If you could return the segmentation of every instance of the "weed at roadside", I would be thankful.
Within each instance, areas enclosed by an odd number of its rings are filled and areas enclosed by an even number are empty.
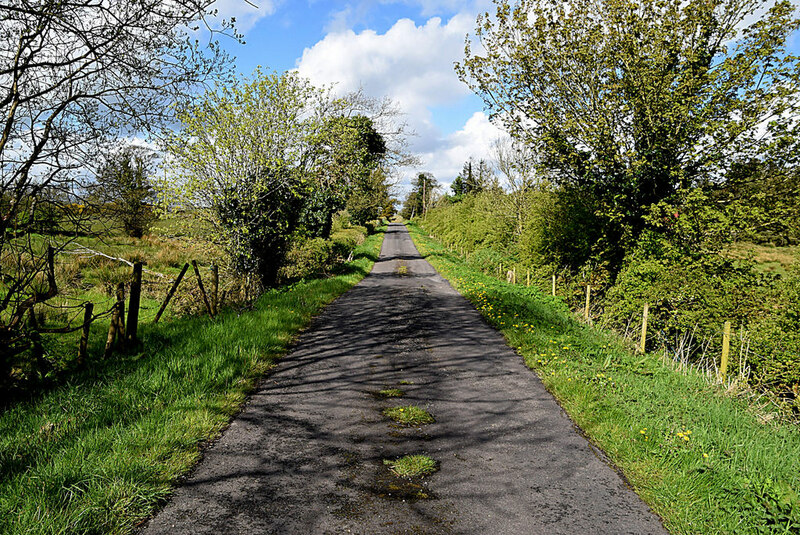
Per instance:
[[[423,425],[433,423],[435,418],[427,411],[417,406],[410,405],[408,406],[403,406],[387,408],[382,411],[382,414],[400,424],[407,425]]]
[[[436,461],[429,457],[424,455],[407,455],[395,460],[383,460],[384,464],[389,467],[392,472],[401,477],[407,477],[412,478],[431,474],[437,470],[437,465]]]

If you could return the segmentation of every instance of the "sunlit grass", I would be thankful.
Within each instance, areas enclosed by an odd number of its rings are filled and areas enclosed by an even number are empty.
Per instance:
[[[472,302],[490,324],[502,332],[590,439],[604,450],[673,533],[800,533],[800,433],[795,426],[766,422],[744,399],[731,398],[693,371],[680,372],[654,355],[635,355],[624,342],[614,335],[577,322],[561,299],[546,295],[537,289],[511,285],[479,272],[412,225],[411,232],[418,249],[460,293]]]
[[[433,423],[435,418],[427,411],[420,407],[412,405],[402,406],[386,408],[382,412],[384,416],[398,423],[405,425],[421,425]]]
[[[69,383],[13,407],[0,415],[0,533],[127,533],[169,495],[174,482],[200,458],[200,445],[220,432],[238,410],[255,383],[286,350],[293,337],[321,309],[363,277],[376,259],[382,238],[381,234],[371,237],[355,251],[354,259],[339,276],[302,282],[266,293],[249,313],[226,312],[217,319],[189,318],[140,329],[144,350],[136,355],[116,355],[108,361],[95,361],[88,371],[70,376]],[[93,335],[92,355],[101,354],[104,337]]]
[[[427,475],[436,471],[437,467],[436,461],[429,457],[424,455],[407,455],[395,460],[384,460],[384,464],[388,466],[395,474],[401,477],[417,477]]]
[[[378,391],[378,395],[381,397],[388,398],[397,398],[402,397],[406,394],[403,390],[396,388],[389,388]]]

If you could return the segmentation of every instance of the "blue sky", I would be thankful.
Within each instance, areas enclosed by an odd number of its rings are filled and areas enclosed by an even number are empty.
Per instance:
[[[423,161],[420,169],[404,169],[401,175],[406,184],[415,171],[423,170],[431,172],[445,185],[449,184],[469,157],[489,158],[491,143],[503,133],[491,124],[482,110],[482,103],[456,76],[452,64],[462,58],[465,35],[473,31],[477,14],[492,6],[489,0],[456,1],[452,0],[367,0],[348,2],[325,0],[253,0],[258,9],[243,0],[219,0],[216,5],[222,17],[235,17],[246,42],[243,46],[231,40],[223,40],[223,44],[230,54],[236,56],[236,69],[243,75],[250,75],[257,66],[280,71],[295,69],[318,85],[337,83],[337,90],[345,92],[361,88],[369,95],[377,97],[388,96],[398,103],[410,128],[417,134],[410,138],[411,148]]]
[[[417,134],[410,138],[410,148],[423,162],[419,168],[401,170],[401,194],[416,171],[430,171],[446,188],[468,158],[490,158],[493,141],[505,135],[490,122],[482,110],[482,103],[455,75],[453,63],[462,59],[465,36],[473,32],[477,13],[492,9],[492,0],[366,0],[344,1],[322,0],[218,0],[215,5],[223,18],[236,17],[239,30],[244,33],[246,44],[241,45],[230,39],[222,41],[228,52],[237,58],[236,65],[241,75],[250,75],[257,66],[280,71],[295,69],[318,85],[337,84],[337,89],[343,93],[360,89],[370,96],[391,98],[399,105],[409,126]],[[790,49],[797,54],[799,37],[795,34],[790,41]],[[759,18],[757,14],[749,18],[748,24]]]

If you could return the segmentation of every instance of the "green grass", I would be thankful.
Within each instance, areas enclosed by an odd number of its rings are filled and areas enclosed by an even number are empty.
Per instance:
[[[384,464],[388,466],[395,474],[401,477],[418,477],[430,474],[436,471],[437,467],[436,461],[429,457],[424,455],[407,455],[395,460],[384,460]]]
[[[785,246],[781,247],[777,246],[760,245],[744,242],[739,242],[730,246],[726,252],[731,257],[735,259],[747,259],[752,258],[756,263],[758,270],[764,273],[770,273],[785,276],[800,257],[800,246]]]
[[[561,299],[552,297],[532,288],[507,284],[465,265],[462,260],[414,226],[410,226],[417,248],[458,291],[473,303],[489,323],[501,331],[590,439],[605,451],[647,503],[662,517],[671,533],[741,534],[746,533],[800,533],[800,433],[796,426],[766,420],[743,399],[729,397],[694,371],[680,372],[654,355],[634,355],[617,336],[577,322]]]
[[[393,420],[398,423],[405,425],[421,425],[433,423],[435,418],[427,411],[417,406],[409,405],[407,406],[402,406],[386,408],[382,412],[384,416]]]
[[[264,294],[250,313],[227,312],[213,321],[206,318],[188,318],[142,328],[143,352],[114,357],[108,361],[99,360],[104,338],[93,333],[91,353],[94,357],[87,370],[70,376],[68,383],[16,405],[0,415],[0,533],[130,533],[136,523],[150,515],[169,495],[174,484],[200,458],[200,444],[218,435],[245,400],[247,393],[287,348],[294,335],[327,304],[364,277],[378,255],[382,234],[369,237],[354,253],[354,261],[346,265],[338,276],[302,282]]]
[[[406,394],[403,390],[395,388],[391,388],[387,389],[379,390],[378,395],[384,398],[397,398],[402,397]]]

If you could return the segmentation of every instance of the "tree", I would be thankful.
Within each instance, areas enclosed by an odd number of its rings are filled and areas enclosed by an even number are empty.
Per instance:
[[[538,168],[535,154],[523,143],[507,139],[502,139],[495,142],[492,147],[496,167],[505,178],[508,194],[499,196],[500,201],[507,207],[506,211],[514,220],[514,233],[516,237],[521,236],[524,229],[525,222],[532,207],[532,195],[535,191],[543,189],[546,185]]]
[[[363,178],[356,186],[347,201],[346,208],[352,216],[353,221],[360,225],[380,217],[391,217],[394,213],[394,201],[391,196],[391,186],[388,181],[383,170],[379,167]]]
[[[145,234],[156,217],[153,207],[155,200],[155,193],[150,180],[152,173],[152,155],[147,150],[133,146],[128,146],[111,154],[101,168],[97,178],[97,185],[93,191],[101,204],[100,209],[104,214],[108,214],[119,221],[128,236],[140,238]]]
[[[38,247],[39,241],[26,239],[36,228],[37,212],[43,204],[58,212],[59,225],[70,224],[74,230],[87,230],[85,200],[86,178],[111,140],[158,130],[174,119],[174,104],[190,98],[197,87],[228,72],[229,62],[213,39],[206,48],[190,38],[192,27],[204,23],[211,0],[177,0],[166,2],[75,0],[6,0],[0,4],[0,193],[0,255],[4,260],[0,272],[3,288],[0,303],[0,381],[6,380],[12,361],[31,347],[30,331],[23,324],[26,313],[39,303],[53,297],[58,291],[53,274],[53,251]],[[65,242],[51,242],[57,251]],[[36,282],[45,279],[44,289]],[[227,24],[220,31],[231,30]]]
[[[335,97],[330,88],[318,88],[295,72],[263,74],[258,68],[252,78],[219,86],[180,113],[182,129],[167,139],[165,145],[170,155],[174,176],[164,178],[158,186],[165,206],[182,206],[208,222],[214,230],[213,238],[227,252],[234,270],[243,275],[256,274],[264,286],[273,285],[293,236],[327,237],[330,232],[332,215],[345,207],[353,192],[378,187],[374,182],[386,177],[377,170],[391,169],[386,156],[391,152],[393,161],[400,157],[396,143],[402,140],[402,128],[396,129],[390,137],[394,149],[388,149],[385,137],[376,129],[374,119],[353,111],[374,109],[383,126],[389,123],[382,106],[373,107],[374,102]]]
[[[319,155],[316,163],[318,185],[312,209],[306,210],[304,221],[312,236],[327,238],[330,233],[333,215],[350,203],[357,211],[351,213],[357,223],[361,224],[377,217],[380,200],[377,196],[385,184],[385,173],[376,173],[382,166],[387,150],[383,137],[375,130],[372,120],[362,115],[345,116],[337,115],[326,120],[323,127],[314,142],[318,146]],[[360,199],[350,202],[354,195]],[[368,202],[371,196],[374,202]]]
[[[406,218],[410,218],[424,215],[433,205],[436,198],[436,193],[439,186],[438,182],[430,172],[422,172],[418,174],[412,190],[407,197],[401,215]]]
[[[212,238],[227,251],[233,270],[242,274],[255,273],[265,286],[274,283],[292,234],[298,227],[302,211],[318,185],[313,174],[315,160],[319,151],[313,141],[321,135],[324,123],[318,102],[325,99],[323,92],[295,73],[262,75],[257,69],[252,80],[236,81],[207,92],[201,100],[183,110],[180,116],[182,129],[165,140],[175,174],[157,183],[164,204],[181,206],[209,223],[214,230]]]
[[[461,174],[458,174],[451,184],[451,189],[455,197],[459,199],[465,195],[466,191],[465,182]]]
[[[512,136],[532,146],[558,183],[587,192],[600,204],[594,216],[604,238],[596,251],[614,267],[646,226],[645,216],[649,207],[702,180],[722,180],[734,161],[764,155],[777,138],[796,139],[799,68],[798,58],[786,53],[786,38],[799,27],[794,8],[788,1],[744,0],[569,0],[562,2],[495,0],[497,14],[479,16],[476,33],[483,48],[473,53],[468,40],[465,60],[456,67],[460,77],[483,99],[492,117],[502,120]],[[744,29],[744,20],[766,6],[768,11]]]

